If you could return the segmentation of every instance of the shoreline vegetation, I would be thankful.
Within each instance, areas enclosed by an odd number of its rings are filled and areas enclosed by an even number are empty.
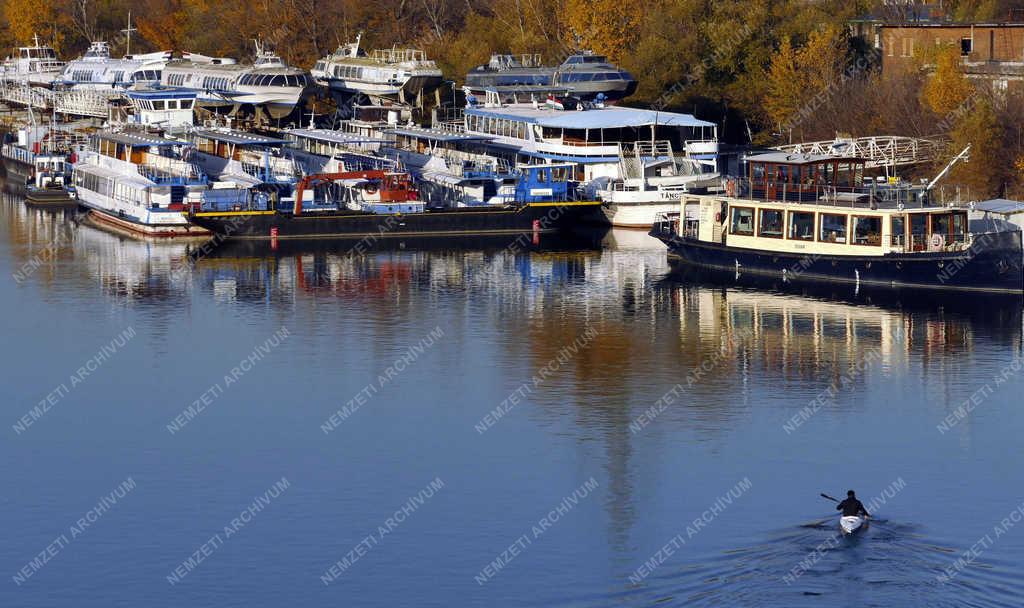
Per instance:
[[[63,60],[79,56],[92,40],[108,40],[115,55],[126,51],[125,19],[130,9],[137,30],[131,39],[131,51],[175,50],[241,58],[250,58],[257,37],[275,48],[289,63],[306,68],[363,31],[365,48],[407,46],[423,49],[458,86],[467,71],[497,52],[540,53],[547,64],[556,63],[577,48],[591,48],[634,74],[640,89],[625,104],[691,113],[719,124],[723,142],[764,145],[877,135],[940,136],[950,141],[948,153],[933,165],[903,176],[913,178],[932,176],[956,153],[971,143],[971,162],[955,166],[948,181],[968,187],[971,198],[1024,196],[1024,133],[1015,118],[1024,113],[1024,92],[1013,89],[995,93],[989,81],[970,79],[961,71],[958,48],[938,46],[921,54],[919,68],[882,76],[883,53],[871,41],[854,36],[850,21],[868,13],[899,23],[915,7],[886,8],[883,2],[768,0],[709,2],[698,0],[491,0],[387,0],[371,3],[348,0],[325,4],[310,0],[264,0],[255,4],[238,0],[142,0],[53,0],[1,0],[0,41],[9,49],[28,42],[34,34],[54,45]],[[946,13],[955,22],[1000,21],[1019,3],[996,0],[961,0],[945,4]]]

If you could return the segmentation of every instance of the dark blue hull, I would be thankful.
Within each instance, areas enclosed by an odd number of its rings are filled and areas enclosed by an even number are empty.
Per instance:
[[[819,282],[842,283],[878,287],[1021,294],[1024,290],[1024,255],[1021,251],[1021,232],[992,233],[980,236],[972,249],[960,252],[889,254],[882,256],[847,256],[795,254],[738,248],[684,237],[664,230],[659,223],[650,234],[666,243],[671,254],[679,257],[684,262],[698,267],[737,273],[777,277],[789,282]]]

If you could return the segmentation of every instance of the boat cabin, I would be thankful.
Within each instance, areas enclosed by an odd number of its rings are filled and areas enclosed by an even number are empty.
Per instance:
[[[830,155],[794,154],[783,152],[772,152],[747,157],[748,175],[752,197],[766,200],[783,200],[806,201],[817,200],[830,191],[852,193],[861,186],[864,180],[865,159]]]
[[[968,210],[960,208],[924,207],[910,209],[895,207],[880,209],[866,206],[777,202],[702,197],[698,200],[685,203],[689,212],[685,222],[684,233],[704,241],[718,242],[731,246],[768,251],[829,255],[879,255],[890,253],[949,251],[964,250],[969,244]]]
[[[189,153],[191,146],[184,141],[165,138],[143,133],[119,132],[102,132],[94,136],[92,148],[100,155],[136,165],[139,174],[157,184],[175,186],[207,184],[208,177],[196,166],[184,159]]]
[[[520,177],[516,185],[515,194],[516,203],[566,202],[576,199],[576,190],[577,182],[573,181],[574,169],[572,164],[525,165],[519,166]]]
[[[134,110],[131,119],[134,124],[158,127],[165,129],[175,129],[193,125],[193,111],[197,94],[197,90],[174,88],[154,88],[150,89],[129,90],[126,94]]]

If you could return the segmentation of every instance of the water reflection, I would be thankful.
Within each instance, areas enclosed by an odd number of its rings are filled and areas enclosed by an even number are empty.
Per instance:
[[[566,359],[513,414],[527,428],[513,442],[521,452],[488,472],[512,480],[523,470],[566,469],[570,475],[598,466],[605,473],[602,527],[585,531],[607,546],[607,563],[587,563],[606,590],[576,601],[603,606],[615,601],[648,604],[668,597],[713,605],[762,592],[818,544],[831,526],[785,527],[791,505],[763,505],[780,524],[767,527],[753,518],[736,524],[736,535],[721,529],[639,590],[607,589],[607,580],[623,581],[664,537],[648,531],[676,527],[682,502],[699,512],[714,493],[733,482],[735,459],[752,468],[776,454],[759,452],[755,434],[785,436],[781,425],[794,411],[833,385],[848,384],[830,400],[829,411],[845,427],[871,406],[880,409],[898,398],[903,413],[932,426],[962,401],[975,379],[1021,351],[1021,308],[968,300],[900,299],[877,293],[809,290],[785,285],[761,285],[672,271],[661,244],[637,231],[583,234],[570,241],[519,241],[513,238],[379,241],[363,252],[350,243],[242,241],[207,250],[195,243],[138,241],[90,227],[76,212],[33,210],[7,198],[0,207],[14,269],[53,251],[21,285],[71,305],[96,299],[131,312],[141,309],[153,345],[163,335],[191,330],[181,325],[182,316],[230,316],[251,322],[254,342],[282,321],[310,343],[289,343],[292,361],[282,356],[274,362],[293,385],[314,386],[330,371],[342,387],[357,383],[337,361],[387,359],[384,346],[409,335],[420,336],[443,320],[456,350],[444,378],[460,395],[427,384],[417,409],[447,415],[458,406],[482,416],[551,362]],[[891,537],[874,537],[870,557],[882,567],[860,566],[880,577],[880,568],[892,570],[898,585],[921,575],[950,553],[922,552],[911,525]],[[795,444],[784,444],[800,467],[818,459],[837,466],[852,458],[864,458],[866,468],[887,466],[905,446],[879,446],[879,454],[850,453],[826,439],[806,454]],[[452,426],[450,462],[475,462],[481,444],[464,447],[473,419]],[[685,395],[638,432],[633,424],[676,384],[683,384]],[[836,581],[836,570],[807,574],[807,591],[815,594]],[[357,480],[343,491],[360,496],[380,493],[375,480]],[[396,452],[389,428],[370,428],[382,447]],[[236,420],[239,433],[260,434],[260,418]],[[482,561],[505,539],[467,548]],[[565,448],[567,462],[541,460],[551,447]],[[589,334],[588,346],[565,358],[565,348]],[[192,352],[172,352],[157,363],[188,360]],[[973,419],[955,429],[965,438],[974,437]],[[530,576],[543,577],[525,558],[516,564]],[[535,501],[524,499],[523,520],[533,517]],[[472,543],[487,531],[471,530],[459,542]],[[311,506],[311,517],[338,519]],[[278,401],[290,404],[292,394],[282,387]],[[927,452],[933,444],[923,442],[908,449]],[[541,591],[540,605],[557,591]],[[512,422],[495,433],[515,433]],[[761,501],[785,501],[766,492]],[[970,545],[973,539],[934,546]]]

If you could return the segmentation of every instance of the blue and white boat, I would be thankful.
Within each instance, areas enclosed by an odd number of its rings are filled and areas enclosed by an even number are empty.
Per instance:
[[[205,234],[205,230],[189,224],[184,213],[189,206],[240,204],[248,200],[249,192],[246,188],[228,187],[213,188],[207,174],[197,165],[184,159],[190,146],[185,142],[142,133],[108,132],[95,136],[92,150],[81,153],[74,166],[74,180],[80,204],[92,210],[97,220],[134,233],[150,236],[199,236]]]
[[[111,58],[109,43],[101,41],[95,41],[81,58],[67,62],[55,83],[74,90],[114,91],[126,89],[133,86],[145,86],[159,84],[164,66],[170,61],[172,55],[170,51],[131,55],[126,55],[120,59]]]

